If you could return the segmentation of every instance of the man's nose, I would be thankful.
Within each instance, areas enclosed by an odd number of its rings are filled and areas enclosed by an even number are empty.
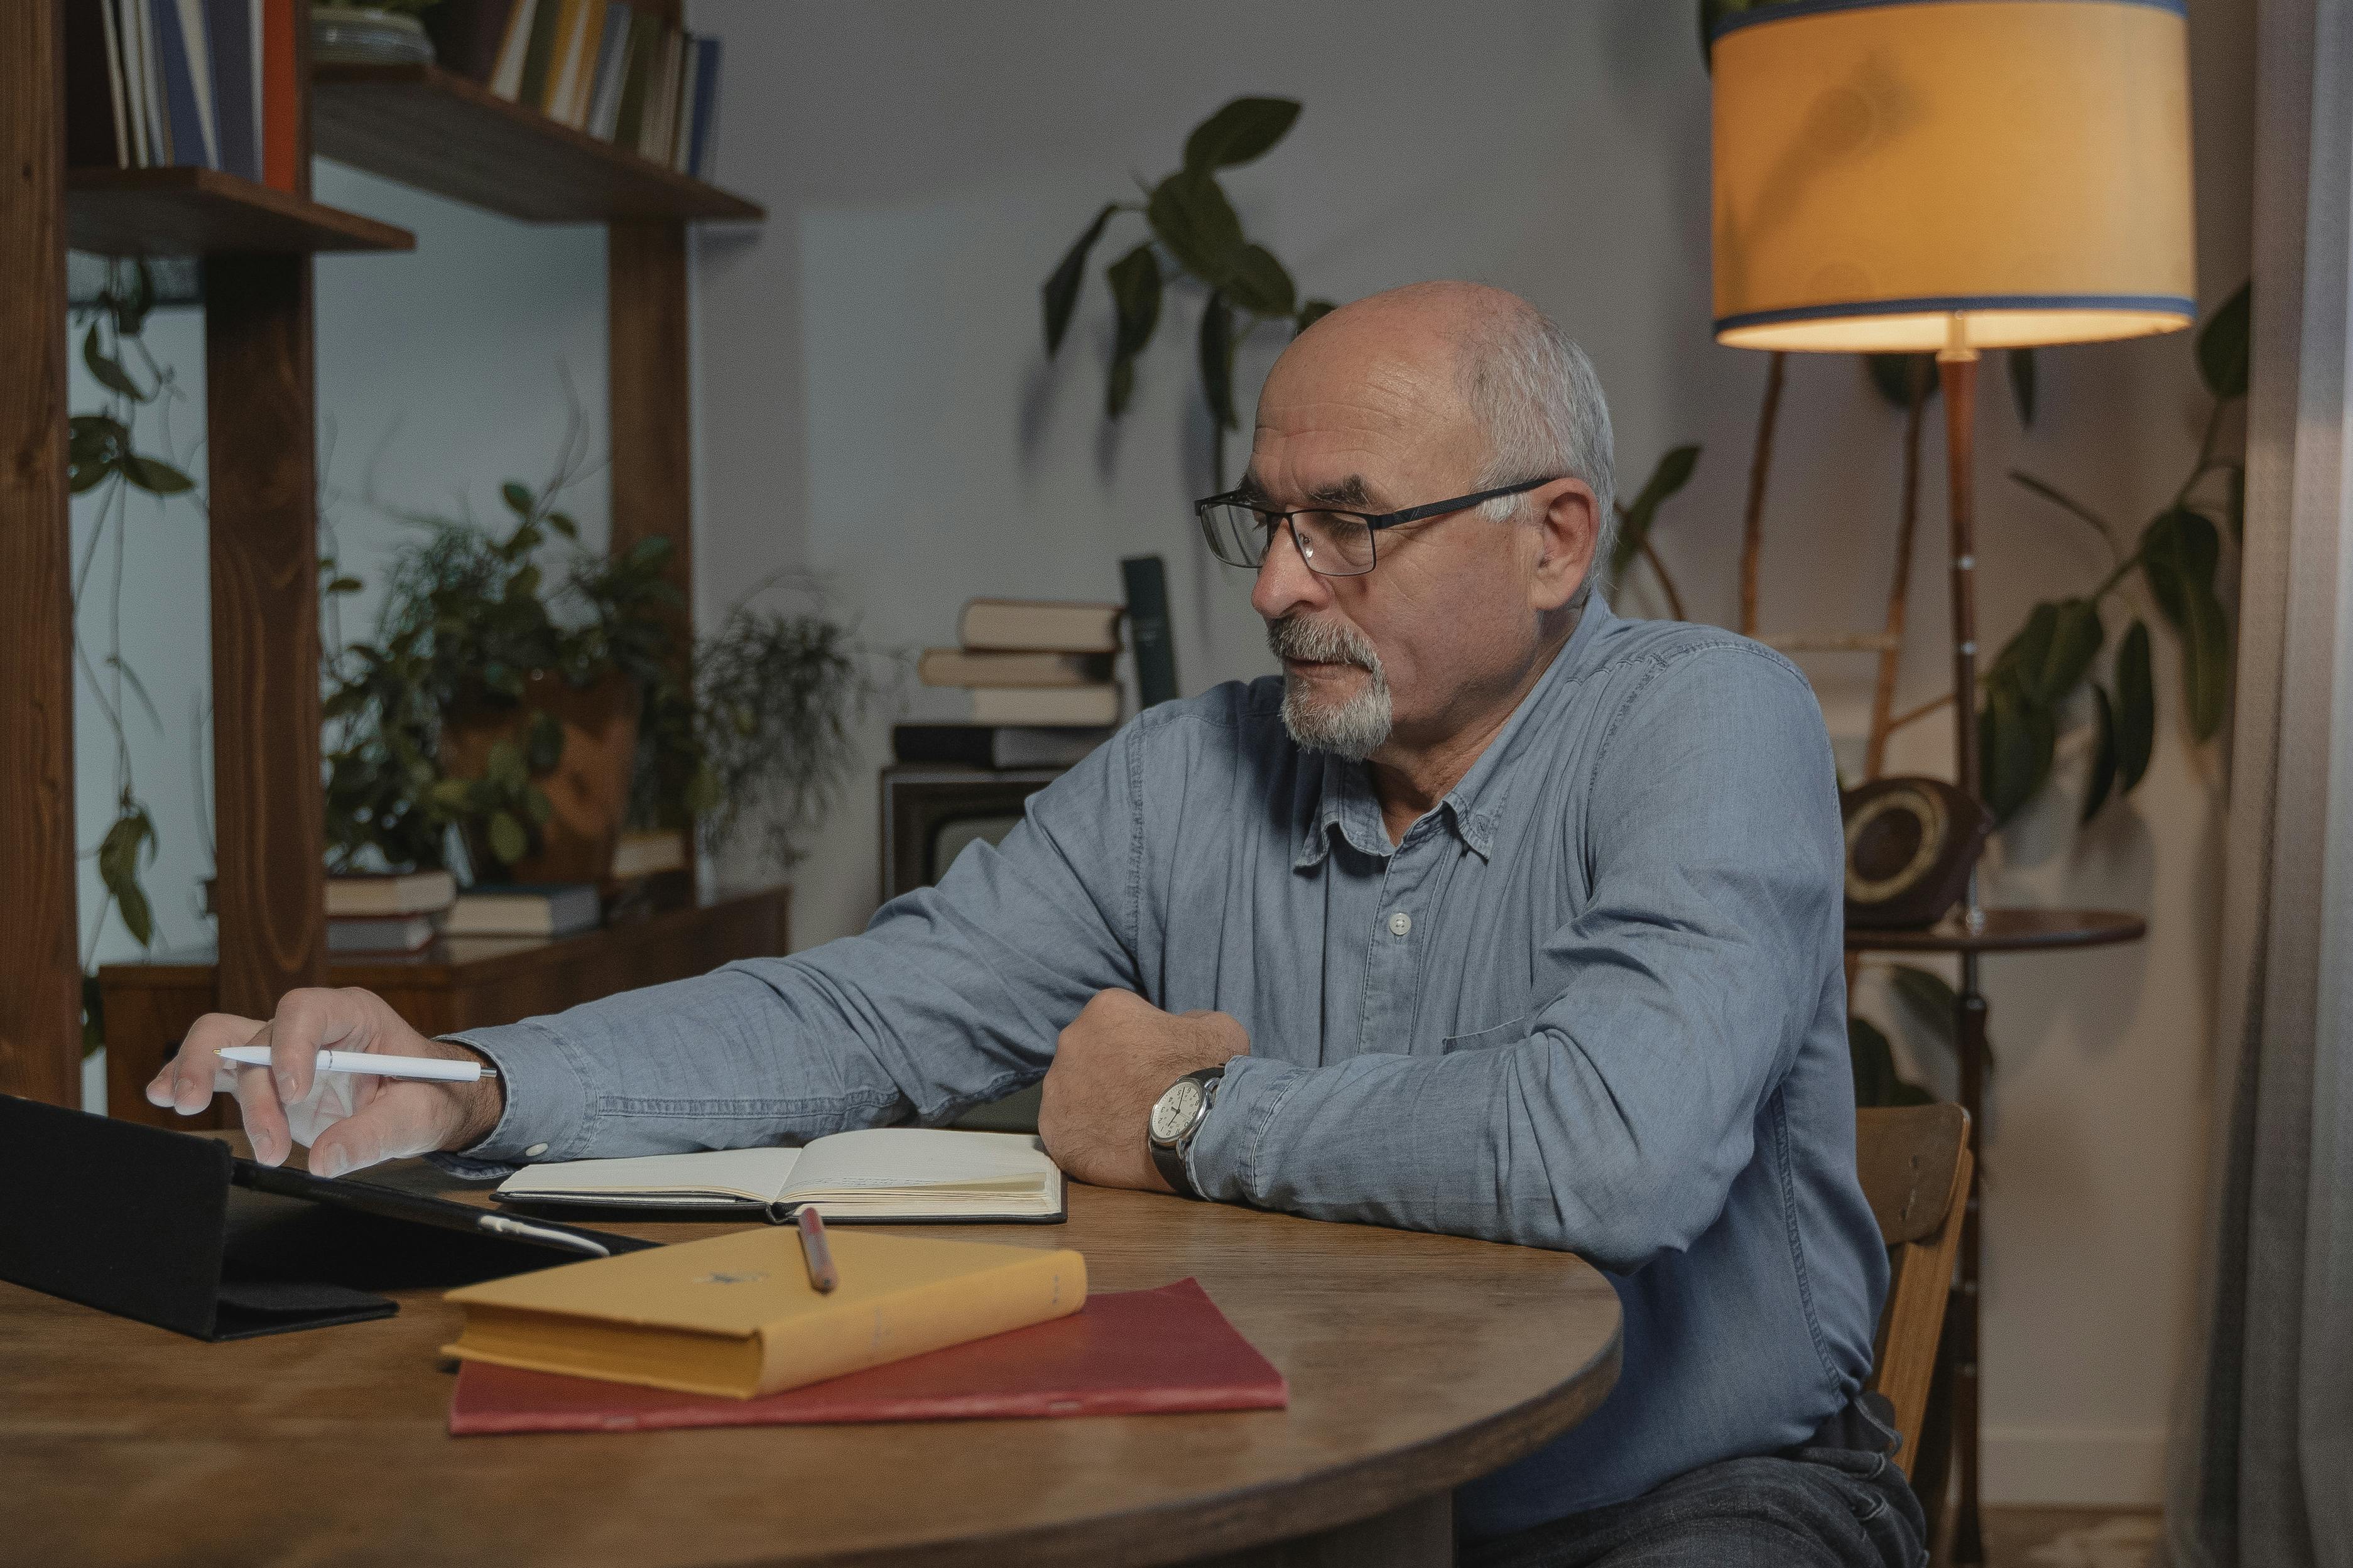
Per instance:
[[[1269,622],[1277,621],[1301,608],[1319,608],[1332,602],[1328,584],[1306,565],[1289,526],[1276,528],[1260,566],[1251,598],[1254,610]]]

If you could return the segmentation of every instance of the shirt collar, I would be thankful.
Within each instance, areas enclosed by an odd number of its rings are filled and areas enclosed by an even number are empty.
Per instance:
[[[1439,804],[1456,836],[1483,860],[1492,857],[1493,837],[1509,795],[1509,763],[1523,748],[1533,714],[1554,704],[1612,615],[1599,592],[1592,594],[1573,634],[1462,779]],[[1376,858],[1387,859],[1394,851],[1364,765],[1326,753],[1319,757],[1323,778],[1316,805],[1293,868],[1311,868],[1326,858],[1332,831],[1335,826],[1356,850]]]

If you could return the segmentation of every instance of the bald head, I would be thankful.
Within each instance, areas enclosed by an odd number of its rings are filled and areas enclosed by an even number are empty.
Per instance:
[[[1300,388],[1354,378],[1433,440],[1476,445],[1482,489],[1561,473],[1581,479],[1596,492],[1602,532],[1596,559],[1606,563],[1615,530],[1612,437],[1606,402],[1591,362],[1580,348],[1529,301],[1504,289],[1463,281],[1430,281],[1385,290],[1334,310],[1287,347],[1266,383],[1270,396],[1295,395]],[[1489,503],[1491,515],[1509,515],[1513,499]]]

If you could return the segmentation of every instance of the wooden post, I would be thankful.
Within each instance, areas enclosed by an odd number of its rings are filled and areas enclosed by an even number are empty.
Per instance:
[[[664,535],[673,545],[665,574],[683,601],[674,619],[682,650],[691,650],[694,622],[691,523],[691,427],[686,226],[675,220],[628,220],[608,225],[608,383],[610,437],[611,548],[616,554],[648,536]],[[696,846],[690,832],[687,869],[692,878]]]
[[[66,360],[62,27],[58,0],[21,0],[0,7],[0,1091],[79,1107],[80,977],[78,938]]]
[[[216,255],[206,263],[208,494],[219,978],[218,1008],[266,1019],[286,990],[323,984],[326,975],[312,280],[313,258],[308,255]],[[297,195],[310,197],[309,27],[297,26],[295,64],[303,112],[297,116]]]

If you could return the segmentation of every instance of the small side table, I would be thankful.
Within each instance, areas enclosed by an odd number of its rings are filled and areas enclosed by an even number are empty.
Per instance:
[[[1981,1150],[1982,1106],[1988,1037],[1988,1005],[1979,988],[1979,958],[1987,953],[2101,946],[2137,941],[2147,933],[2145,919],[2122,911],[2049,909],[1987,909],[1974,931],[1956,914],[1927,929],[1905,931],[1847,930],[1844,946],[1849,952],[1951,953],[1962,959],[1956,1032],[1959,1102],[1968,1113],[1972,1153],[1978,1156],[1967,1204],[1960,1249],[1959,1281],[1951,1311],[1960,1352],[1954,1373],[1953,1442],[1958,1457],[1960,1489],[1953,1536],[1953,1562],[1961,1565],[1984,1563],[1978,1496],[1980,1402],[1978,1376]]]

